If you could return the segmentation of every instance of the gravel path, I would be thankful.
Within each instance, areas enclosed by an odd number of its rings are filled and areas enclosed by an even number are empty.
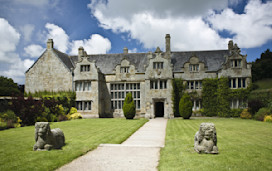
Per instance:
[[[70,163],[57,170],[62,171],[88,170],[92,171],[126,171],[130,170],[134,171],[148,171],[157,170],[156,166],[157,167],[160,155],[160,148],[164,147],[166,126],[167,124],[167,119],[159,118],[155,118],[157,119],[152,119],[143,126],[124,142],[121,144],[102,144],[96,149],[76,159]]]

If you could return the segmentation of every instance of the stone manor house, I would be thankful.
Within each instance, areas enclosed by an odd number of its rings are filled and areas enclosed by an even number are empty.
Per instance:
[[[79,112],[83,114],[90,114],[94,117],[104,116],[113,117],[123,117],[123,113],[122,108],[126,93],[131,92],[135,102],[137,117],[141,117],[152,118],[157,117],[174,118],[172,107],[172,78],[182,78],[186,87],[186,91],[190,92],[194,91],[200,94],[202,87],[202,80],[205,78],[219,78],[224,76],[229,78],[229,86],[234,89],[245,88],[251,83],[251,64],[246,61],[246,55],[240,55],[240,50],[237,45],[230,41],[226,50],[198,51],[189,51],[177,52],[171,51],[170,44],[170,35],[166,33],[165,42],[165,52],[162,52],[158,46],[155,52],[139,53],[129,53],[127,48],[123,48],[123,53],[117,54],[101,54],[95,55],[87,54],[82,47],[79,47],[77,56],[70,56],[55,49],[53,45],[53,40],[49,39],[47,43],[47,49],[38,59],[26,72],[25,91],[34,93],[40,91],[76,91],[76,106]],[[201,99],[193,99],[194,105],[193,110],[199,110],[201,107]],[[234,98],[230,104],[232,108],[238,108],[242,101]]]

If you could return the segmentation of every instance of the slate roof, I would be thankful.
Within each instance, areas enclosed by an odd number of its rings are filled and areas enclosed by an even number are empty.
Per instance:
[[[73,63],[68,55],[59,51],[55,49],[53,49],[54,52],[65,65],[71,72],[72,67],[73,69],[74,67]]]
[[[203,62],[207,68],[209,72],[215,72],[219,70],[222,66],[226,59],[225,56],[229,55],[229,50],[215,50],[213,51],[193,51],[175,52],[171,52],[171,62],[173,65],[173,72],[183,72],[184,63],[188,62],[192,56],[197,56],[201,62]],[[144,66],[148,66],[148,53],[131,53],[125,54],[122,53],[118,54],[106,54],[88,55],[88,61],[96,61],[97,68],[100,68],[101,72],[105,74],[112,74],[116,66],[120,64],[123,59],[127,59],[130,63],[135,66],[138,73],[144,73],[145,71]],[[61,60],[69,69],[74,68],[75,64],[78,60],[77,56],[69,56],[55,49],[53,50]],[[153,52],[153,58],[155,55]]]
[[[194,56],[198,57],[200,62],[203,62],[207,68],[208,70],[206,71],[218,71],[222,66],[226,59],[226,58],[224,57],[229,55],[229,51],[227,50],[216,50],[214,51],[196,51],[178,52],[172,52],[171,55],[171,63],[172,63],[174,67],[173,72],[181,72],[183,67],[184,63],[188,62],[191,57]]]

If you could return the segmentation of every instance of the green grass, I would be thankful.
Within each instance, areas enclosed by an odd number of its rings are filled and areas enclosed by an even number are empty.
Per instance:
[[[258,89],[256,90],[263,89],[272,89],[272,79],[262,79],[264,80],[260,80],[253,83],[257,85],[258,85]]]
[[[55,123],[51,123],[51,129],[58,127],[62,129],[65,135],[66,143],[62,150],[42,151],[33,151],[32,148],[35,143],[34,138],[34,126],[25,127],[0,131],[0,170],[47,170],[53,170],[67,163],[91,150],[95,149],[100,143],[110,143],[119,144],[125,140],[133,133],[144,124],[148,120],[142,119],[136,120],[114,119],[80,119],[82,120],[77,120]]]
[[[165,171],[178,170],[246,170],[272,170],[271,160],[272,158],[272,124],[252,120],[232,119],[225,119],[191,119],[190,120],[176,119],[168,120],[165,149],[164,147],[161,151],[161,156],[159,166],[159,170]],[[212,122],[216,125],[218,143],[219,153],[218,155],[204,154],[199,154],[194,151],[194,136],[202,122]]]

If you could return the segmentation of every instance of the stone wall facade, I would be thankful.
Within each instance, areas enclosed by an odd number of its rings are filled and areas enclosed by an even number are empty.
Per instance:
[[[173,118],[172,87],[172,78],[182,78],[187,92],[196,92],[201,97],[202,83],[203,79],[208,78],[213,78],[228,77],[230,81],[230,88],[246,88],[251,82],[251,64],[246,62],[246,55],[241,55],[238,46],[231,41],[229,43],[228,50],[214,51],[172,52],[170,45],[170,35],[167,34],[165,38],[166,43],[165,52],[162,52],[158,46],[155,52],[141,53],[128,53],[127,47],[122,54],[114,54],[88,55],[81,46],[79,47],[77,56],[69,56],[58,51],[53,48],[53,41],[48,40],[47,49],[31,68],[26,73],[26,83],[25,88],[27,92],[44,91],[48,91],[71,90],[76,92],[76,106],[79,112],[83,114],[89,114],[95,117],[124,117],[122,108],[125,97],[128,92],[131,92],[135,102],[136,110],[136,117],[156,118],[155,117]],[[201,98],[197,98],[192,100],[194,104],[193,111],[201,110]],[[239,104],[239,100],[234,102]]]

